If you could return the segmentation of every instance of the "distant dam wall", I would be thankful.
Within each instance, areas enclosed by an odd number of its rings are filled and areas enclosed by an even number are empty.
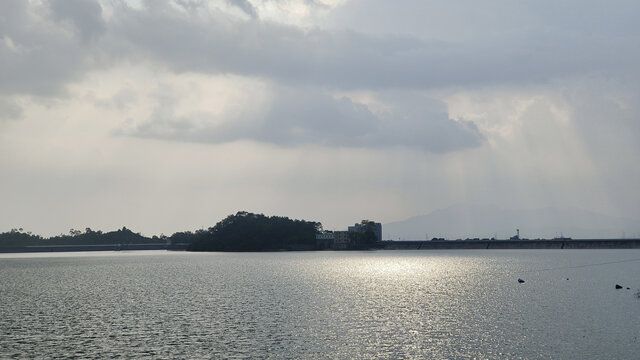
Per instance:
[[[383,249],[388,250],[425,250],[468,249],[619,249],[640,248],[640,239],[603,239],[557,240],[472,240],[450,241],[446,240],[432,241],[388,241],[384,242]]]

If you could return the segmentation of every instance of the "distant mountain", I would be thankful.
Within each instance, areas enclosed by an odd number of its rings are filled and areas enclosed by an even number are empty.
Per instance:
[[[383,225],[383,238],[394,240],[423,240],[435,237],[443,237],[448,239],[469,238],[491,238],[506,239],[516,234],[516,229],[520,229],[520,238],[550,238],[562,236],[574,238],[603,238],[640,237],[640,221],[628,218],[614,217],[574,208],[553,208],[510,210],[503,209],[493,206],[455,206],[445,209],[437,210],[427,215],[413,217],[403,221],[394,222]]]

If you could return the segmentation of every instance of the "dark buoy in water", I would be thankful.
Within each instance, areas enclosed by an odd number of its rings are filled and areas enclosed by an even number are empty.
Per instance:
[[[518,281],[520,283],[524,283],[525,281],[523,279],[519,278]]]
[[[622,289],[623,287],[621,285],[617,284],[615,285],[615,289]]]

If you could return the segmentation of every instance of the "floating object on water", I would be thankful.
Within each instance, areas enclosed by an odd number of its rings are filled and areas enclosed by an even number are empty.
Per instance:
[[[615,289],[622,289],[623,287],[621,285],[617,284],[615,285]]]
[[[518,282],[520,283],[524,283],[526,281],[522,280],[524,279],[518,278]]]

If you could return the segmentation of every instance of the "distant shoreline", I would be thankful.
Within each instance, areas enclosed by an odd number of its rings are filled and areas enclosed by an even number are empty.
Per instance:
[[[383,241],[377,249],[382,250],[475,250],[532,249],[627,249],[640,248],[640,239],[566,239],[564,240],[443,240],[421,241]],[[186,250],[188,243],[171,245],[155,243],[156,244],[115,244],[93,245],[56,245],[34,246],[0,247],[0,253],[24,253],[109,251],[167,250],[182,251]],[[319,252],[328,250],[315,250]],[[296,251],[294,250],[282,250],[286,251]],[[273,250],[263,252],[273,252]]]

